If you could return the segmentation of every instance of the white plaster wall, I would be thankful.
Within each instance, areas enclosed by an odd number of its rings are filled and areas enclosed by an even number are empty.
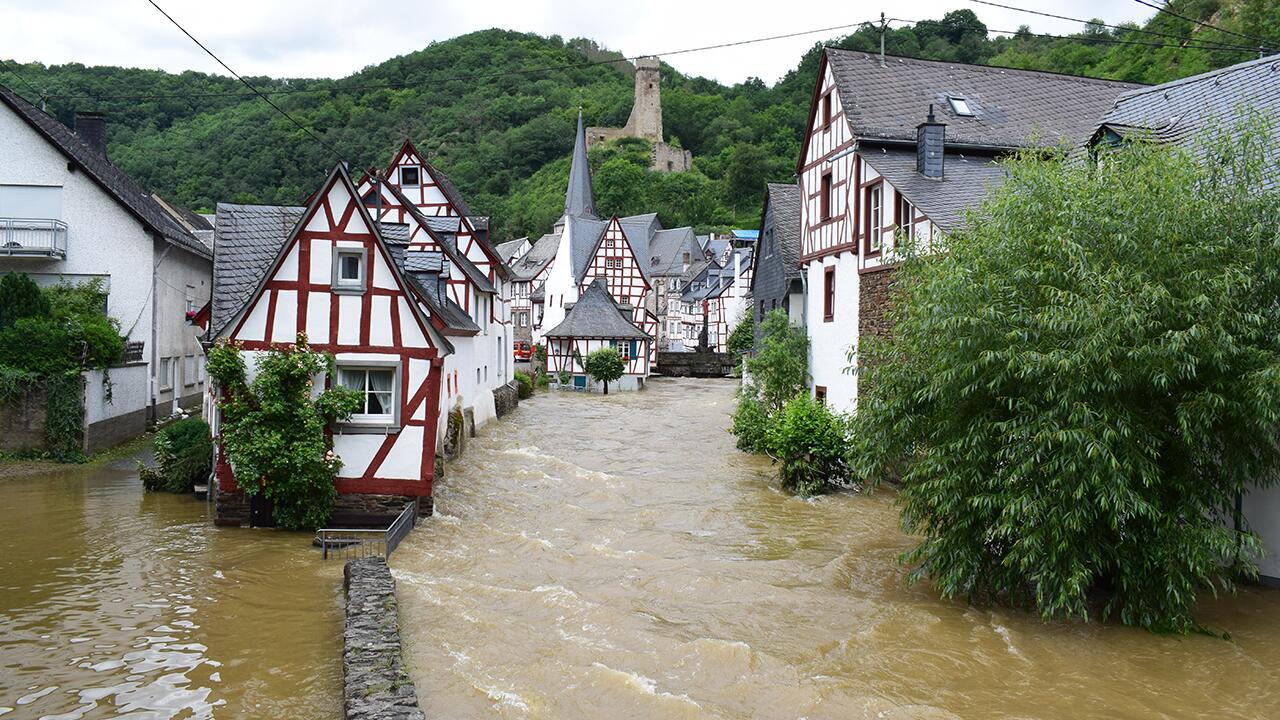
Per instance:
[[[159,415],[169,414],[175,394],[179,400],[203,391],[203,382],[199,369],[203,360],[203,352],[196,335],[201,330],[189,324],[186,319],[188,293],[192,294],[192,306],[197,310],[210,300],[212,265],[210,261],[178,248],[158,245],[155,291],[156,327],[155,358],[174,357],[176,364],[173,390],[160,391],[158,379],[156,385],[156,399]],[[189,367],[186,357],[194,357],[194,367]]]
[[[85,384],[85,419],[86,425],[113,418],[143,409],[149,404],[148,384],[149,380],[148,367],[144,362],[123,367],[112,368],[108,370],[90,370],[83,373]],[[103,382],[104,375],[109,376],[111,387],[111,398],[108,403]]]
[[[566,224],[562,233],[555,258],[547,272],[544,288],[544,304],[543,315],[539,326],[534,328],[533,336],[535,343],[542,343],[546,332],[556,327],[565,317],[564,304],[577,301],[577,286],[573,278],[571,246],[571,224]]]
[[[852,411],[856,404],[856,377],[844,371],[848,367],[847,352],[857,342],[859,279],[857,256],[847,251],[808,262],[805,267],[809,289],[806,298],[807,330],[810,342],[810,387],[823,386],[827,387],[827,404],[835,410],[845,412]],[[833,321],[824,322],[823,294],[825,267],[835,266],[835,293],[836,301]]]
[[[1280,486],[1273,486],[1266,489],[1253,491],[1244,498],[1243,509],[1245,517],[1249,525],[1262,539],[1264,547],[1264,553],[1258,564],[1260,575],[1270,579],[1280,581]]]
[[[68,226],[67,255],[66,260],[0,257],[0,272],[11,271],[46,275],[48,279],[104,276],[109,279],[108,313],[119,321],[122,333],[129,339],[146,342],[145,358],[149,360],[151,347],[153,241],[141,223],[82,171],[68,171],[66,158],[6,107],[0,107],[0,184],[25,184],[63,187],[62,219]]]

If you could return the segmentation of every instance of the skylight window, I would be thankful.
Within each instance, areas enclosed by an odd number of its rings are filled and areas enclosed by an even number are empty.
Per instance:
[[[956,115],[970,117],[975,116],[967,100],[961,97],[948,96],[948,101],[952,111]]]

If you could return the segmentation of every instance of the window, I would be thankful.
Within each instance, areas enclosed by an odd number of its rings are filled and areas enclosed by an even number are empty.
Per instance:
[[[830,322],[834,320],[835,297],[835,269],[832,265],[824,269],[824,293],[823,297],[824,307],[824,322]]]
[[[200,309],[196,306],[195,299],[195,289],[193,285],[187,284],[185,288],[186,311],[189,313]]]
[[[815,386],[814,391],[814,399],[819,403],[825,405],[827,396],[827,388],[824,386]]]
[[[400,170],[400,185],[403,187],[416,187],[420,186],[420,168],[416,167],[402,167]]]
[[[822,220],[827,220],[831,218],[833,206],[833,187],[832,174],[829,172],[823,174],[821,180],[820,203],[820,216]]]
[[[397,393],[397,370],[393,367],[373,367],[339,366],[337,370],[339,384],[363,395],[362,401],[356,411],[346,423],[350,425],[363,425],[390,426],[398,424],[398,408],[395,400]]]
[[[896,203],[896,224],[902,232],[903,237],[910,239],[914,236],[914,218],[913,207],[909,201],[900,193],[898,193]]]
[[[975,115],[968,102],[965,98],[953,96],[948,96],[948,101],[953,113],[959,116],[971,117]]]
[[[184,385],[188,387],[197,384],[197,364],[195,355],[187,355],[184,359],[184,369],[183,371]]]
[[[332,288],[337,291],[363,292],[365,288],[365,251],[361,248],[336,248],[334,252]]]
[[[615,247],[615,240],[611,238],[607,238],[605,242],[606,247],[611,248]]]
[[[161,359],[157,379],[158,386],[161,391],[173,389],[173,378],[175,362],[175,358],[166,357]]]
[[[521,311],[516,313],[517,327],[528,327],[528,312],[524,311]]]
[[[882,199],[883,187],[878,183],[867,189],[867,208],[866,215],[868,252],[873,254],[881,252],[883,226]]]
[[[822,100],[822,123],[825,129],[831,124],[832,116],[832,100],[831,93],[827,93]]]
[[[0,217],[31,219],[62,219],[62,186],[0,185]]]
[[[477,386],[481,381],[481,370],[478,366],[476,369],[476,378]]]

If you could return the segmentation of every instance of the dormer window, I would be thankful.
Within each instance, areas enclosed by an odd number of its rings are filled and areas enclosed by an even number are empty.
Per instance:
[[[333,274],[333,289],[338,292],[363,292],[365,288],[365,251],[360,248],[353,248],[349,249],[337,248],[334,253]]]
[[[973,117],[974,113],[966,99],[962,97],[954,96],[948,96],[948,101],[953,114],[958,116]]]
[[[400,170],[400,185],[403,187],[416,187],[420,186],[420,168],[416,167],[402,167]]]

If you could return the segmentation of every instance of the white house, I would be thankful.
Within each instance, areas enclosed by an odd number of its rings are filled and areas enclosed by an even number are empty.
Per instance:
[[[145,371],[112,374],[113,396],[142,398],[141,407],[125,416],[112,416],[112,402],[100,409],[103,423],[128,423],[140,432],[147,417],[167,417],[179,408],[199,407],[204,381],[203,353],[186,313],[202,308],[211,296],[212,250],[180,217],[184,213],[150,195],[106,157],[106,119],[97,114],[78,114],[75,132],[4,86],[0,86],[0,245],[0,271],[26,273],[42,285],[99,280],[108,292],[106,312],[117,321],[126,340],[126,360],[145,367]]]
[[[1079,143],[1120,92],[1136,87],[1131,84],[1039,72],[921,60],[826,48],[821,58],[797,171],[800,190],[801,251],[799,259],[805,291],[804,321],[810,340],[811,391],[840,411],[853,410],[857,401],[857,376],[849,372],[848,352],[856,349],[859,336],[885,333],[885,312],[893,275],[895,233],[911,233],[925,241],[963,222],[965,211],[976,207],[1003,175],[995,160],[1017,149]]]

